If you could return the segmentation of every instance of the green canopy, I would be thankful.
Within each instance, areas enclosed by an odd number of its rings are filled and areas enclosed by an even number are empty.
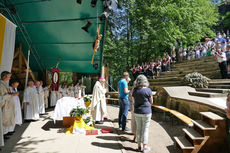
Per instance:
[[[16,37],[16,45],[23,43],[23,51],[26,57],[29,49],[31,50],[30,63],[30,67],[35,71],[43,71],[52,67],[55,67],[58,61],[59,57],[61,57],[59,67],[62,72],[94,73],[100,73],[101,68],[105,25],[105,21],[101,21],[98,17],[103,13],[104,7],[101,0],[98,0],[95,8],[91,7],[91,0],[82,0],[82,4],[78,4],[75,0],[10,0],[8,1],[0,0],[2,6],[7,7],[7,10],[1,12],[8,17],[13,22],[18,25]],[[95,55],[94,63],[98,63],[98,70],[94,69],[91,61],[93,54],[93,44],[96,39],[96,33],[98,24],[101,24],[101,28],[100,32],[103,36],[100,46],[100,50]],[[87,24],[87,20],[92,23],[88,33],[81,28]]]

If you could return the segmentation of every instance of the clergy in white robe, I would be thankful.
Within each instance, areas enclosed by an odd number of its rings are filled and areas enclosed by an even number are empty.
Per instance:
[[[11,77],[11,73],[6,71],[4,71],[1,73],[0,90],[0,147],[3,146],[4,146],[4,140],[3,135],[9,132],[7,128],[10,126],[14,125],[14,120],[15,115],[13,115],[14,113],[13,109],[11,107],[12,104],[14,107],[13,97],[11,97],[17,95],[15,94],[11,94],[10,96],[7,83],[10,79]],[[8,111],[11,111],[9,115],[5,117],[6,116]]]
[[[50,100],[50,106],[53,107],[56,105],[57,101],[57,91],[51,91]]]
[[[63,89],[62,90],[63,97],[68,97],[68,89],[66,84],[65,84]]]
[[[104,78],[100,78],[100,80],[96,82],[95,86],[94,84],[93,93],[91,107],[91,112],[93,120],[97,121],[94,123],[98,124],[102,124],[104,119],[104,116],[107,116],[106,100],[105,97],[106,90],[103,86],[103,85],[105,81],[105,79]]]
[[[61,99],[63,96],[63,92],[62,85],[60,83],[59,86],[57,93],[57,100]]]
[[[6,134],[9,132],[13,132],[14,131],[15,123],[15,104],[13,99],[13,95],[14,96],[18,94],[10,94],[9,86],[8,85],[8,81],[10,80],[11,76],[11,74],[9,72],[5,71],[3,73],[2,71],[1,78],[2,80],[0,82],[0,96],[3,96],[3,100],[2,115],[3,133]]]
[[[18,95],[17,95],[13,96],[13,97],[15,104],[15,124],[20,125],[22,124],[22,118],[21,105],[20,100]],[[19,84],[19,82],[15,81],[11,83],[10,92],[13,93],[19,93],[17,89],[17,88]]]
[[[79,83],[77,83],[74,88],[74,91],[75,95],[73,96],[77,97],[81,97],[81,86],[80,88]]]
[[[44,91],[42,85],[43,87],[43,81],[40,81],[38,86],[37,87],[39,102],[39,113],[41,114],[45,114],[45,104],[44,99],[45,101],[44,96]]]
[[[73,91],[71,86],[69,86],[67,91],[68,93],[68,97],[74,97],[74,91]]]
[[[3,96],[0,96],[0,147],[4,146],[4,138],[3,134],[4,136],[2,121],[2,109],[1,109],[3,105],[4,101],[3,100]]]
[[[48,108],[49,96],[49,87],[48,85],[45,89],[44,87],[44,96],[45,108],[47,109]]]
[[[39,104],[38,93],[33,81],[29,81],[28,85],[30,85],[25,89],[24,94],[23,100],[24,106],[25,120],[38,120],[39,118]]]

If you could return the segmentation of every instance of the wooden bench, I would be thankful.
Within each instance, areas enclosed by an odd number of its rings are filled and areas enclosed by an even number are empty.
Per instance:
[[[172,110],[163,106],[159,106],[159,105],[154,104],[152,105],[155,109],[156,108],[162,111],[163,111],[164,114],[164,118],[166,118],[166,113],[170,114],[170,115],[172,122],[172,126],[173,124],[173,119],[172,117],[174,116],[183,122],[190,127],[194,126],[193,125],[192,119],[179,112],[175,110]]]
[[[119,102],[119,99],[117,98],[106,98],[106,102],[109,103],[107,102],[112,101],[112,104],[113,106],[113,102]]]

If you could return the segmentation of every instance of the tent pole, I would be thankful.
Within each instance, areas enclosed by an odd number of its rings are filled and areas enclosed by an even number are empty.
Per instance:
[[[27,62],[28,60],[27,65],[26,78],[25,85],[25,89],[27,87],[28,81],[29,68],[29,64],[30,54],[30,50],[28,50],[28,57]]]

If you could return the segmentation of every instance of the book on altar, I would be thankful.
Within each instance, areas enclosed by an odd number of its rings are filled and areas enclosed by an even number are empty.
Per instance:
[[[101,131],[103,133],[113,133],[113,129],[111,128],[102,128]]]
[[[92,130],[86,130],[86,135],[98,135],[98,130],[96,129]]]

